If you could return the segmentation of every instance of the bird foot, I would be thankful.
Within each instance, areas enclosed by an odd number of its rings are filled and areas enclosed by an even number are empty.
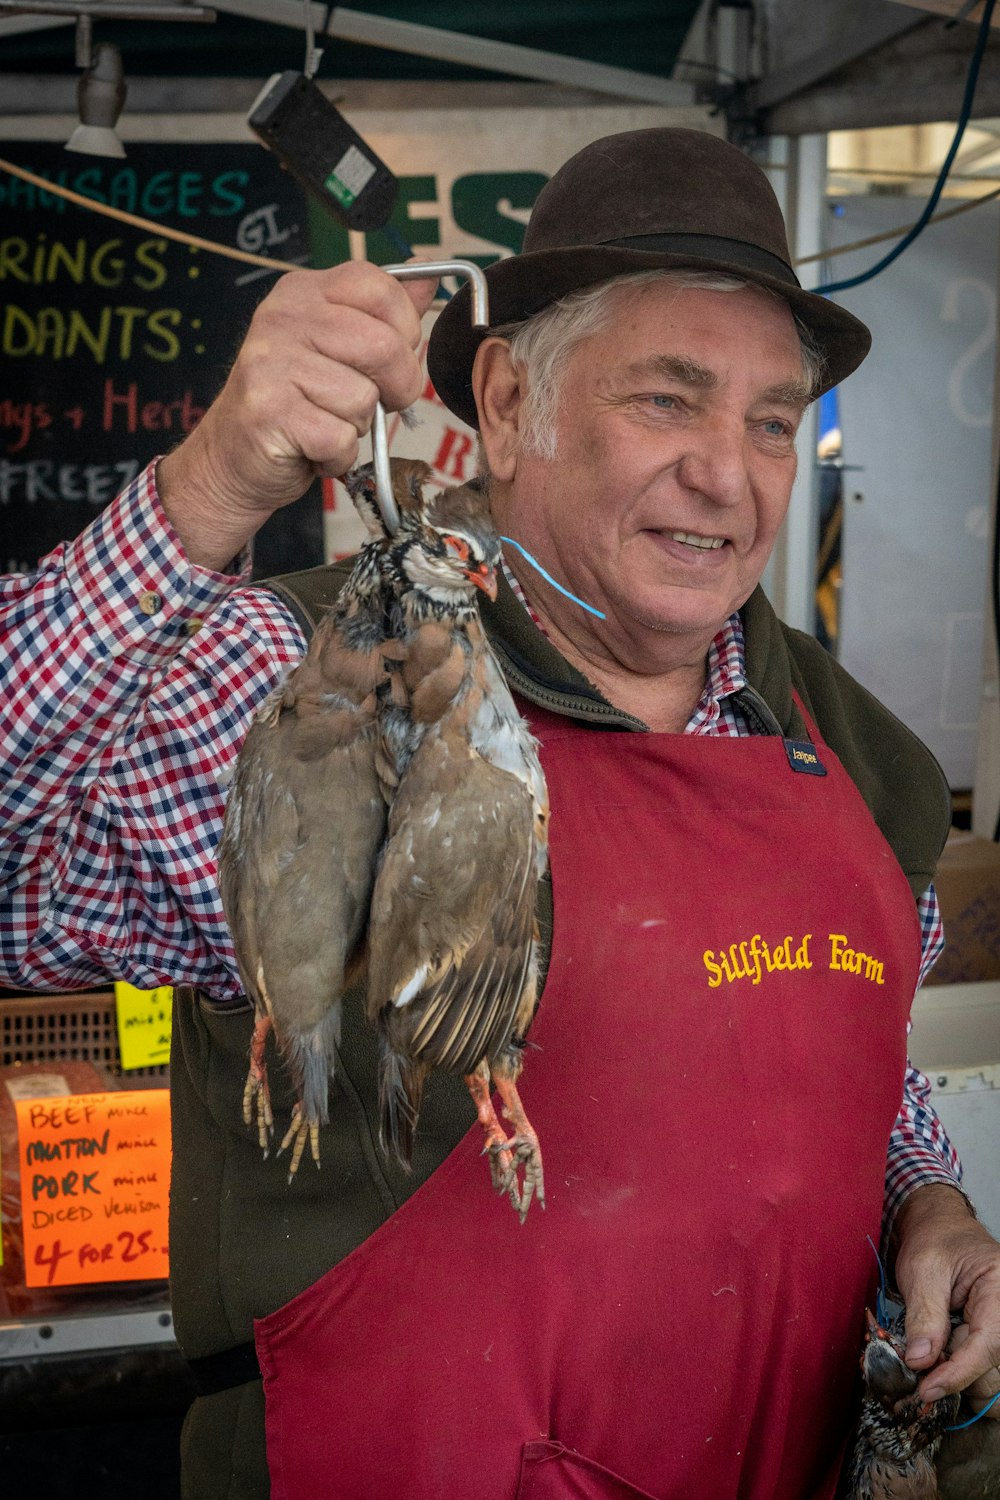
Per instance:
[[[273,1116],[270,1099],[265,1049],[267,1037],[272,1025],[270,1017],[262,1016],[257,1019],[251,1041],[250,1067],[244,1088],[242,1105],[244,1123],[250,1127],[256,1126],[258,1141],[265,1158],[269,1155],[270,1142],[274,1131]]]
[[[525,1115],[512,1079],[494,1079],[504,1104],[503,1114],[515,1125],[516,1134],[509,1139],[494,1109],[490,1091],[490,1074],[484,1062],[473,1074],[466,1075],[465,1080],[477,1109],[477,1116],[484,1133],[483,1154],[489,1154],[491,1177],[497,1193],[508,1197],[523,1224],[531,1203],[536,1196],[543,1210],[545,1205],[542,1161],[537,1135]],[[523,1167],[523,1182],[519,1182],[518,1173]]]
[[[521,1212],[521,1196],[513,1157],[509,1148],[506,1134],[496,1114],[490,1094],[490,1080],[487,1066],[484,1062],[474,1073],[465,1076],[465,1081],[477,1110],[477,1117],[484,1134],[483,1156],[488,1154],[492,1183],[498,1193],[507,1195],[516,1211]]]
[[[491,1166],[495,1161],[494,1181],[500,1193],[508,1195],[519,1213],[520,1222],[524,1223],[531,1203],[536,1196],[541,1209],[545,1208],[543,1167],[539,1143],[532,1129],[529,1134],[520,1134],[487,1147],[491,1154]],[[518,1188],[518,1171],[523,1167],[523,1180]]]
[[[517,1212],[521,1215],[521,1197],[517,1174],[516,1164],[509,1148],[508,1140],[497,1120],[495,1133],[487,1130],[485,1143],[481,1154],[488,1155],[492,1183],[498,1194],[502,1196],[506,1195]]]
[[[506,1144],[511,1157],[511,1166],[508,1170],[516,1179],[517,1167],[523,1167],[523,1179],[520,1195],[519,1215],[523,1224],[533,1198],[537,1197],[540,1206],[544,1211],[545,1203],[543,1168],[538,1138],[525,1113],[513,1078],[499,1072],[494,1077],[495,1086],[503,1102],[503,1116],[514,1125],[515,1134]]]
[[[291,1185],[299,1166],[307,1141],[308,1141],[312,1158],[318,1169],[320,1165],[319,1132],[319,1121],[308,1119],[303,1112],[301,1102],[294,1106],[291,1123],[283,1138],[278,1150],[278,1156],[291,1146],[292,1151],[288,1175],[288,1184]]]

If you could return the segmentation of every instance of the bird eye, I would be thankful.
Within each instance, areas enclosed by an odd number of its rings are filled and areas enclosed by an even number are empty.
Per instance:
[[[443,539],[446,552],[450,555],[462,561],[468,561],[470,554],[469,545],[461,538],[447,534]]]

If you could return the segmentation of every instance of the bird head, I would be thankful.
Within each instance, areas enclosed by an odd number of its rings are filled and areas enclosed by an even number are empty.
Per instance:
[[[959,1402],[958,1396],[947,1396],[934,1403],[921,1402],[915,1395],[920,1377],[905,1364],[905,1332],[901,1317],[883,1328],[869,1310],[867,1314],[868,1328],[861,1363],[864,1388],[861,1422],[872,1448],[898,1460],[912,1456],[936,1444],[946,1427],[954,1418]]]
[[[369,541],[384,541],[388,536],[378,503],[373,463],[367,463],[355,467],[343,477],[343,482],[366,529]]]
[[[431,466],[420,460],[392,458],[390,462],[393,493],[400,516],[401,529],[405,529],[410,522],[416,523],[422,517],[426,503],[423,486],[433,473]],[[390,538],[378,501],[374,465],[370,462],[355,467],[344,476],[343,482],[372,540],[384,541]]]
[[[401,529],[386,553],[390,581],[400,594],[410,596],[410,602],[421,614],[463,614],[474,610],[474,598],[477,588],[491,599],[496,598],[496,571],[500,558],[500,544],[490,518],[487,497],[476,481],[427,495],[418,480],[409,494],[406,506],[400,505]]]
[[[895,1323],[883,1328],[870,1311],[866,1311],[867,1329],[861,1363],[866,1395],[890,1406],[902,1397],[909,1396],[916,1390],[920,1378],[905,1364],[905,1343],[901,1331]]]

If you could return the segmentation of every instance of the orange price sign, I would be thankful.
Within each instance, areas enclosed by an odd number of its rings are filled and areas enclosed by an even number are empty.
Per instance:
[[[44,1287],[165,1278],[168,1273],[167,1231],[170,1170],[169,1092],[163,1088],[16,1101],[26,1285]]]

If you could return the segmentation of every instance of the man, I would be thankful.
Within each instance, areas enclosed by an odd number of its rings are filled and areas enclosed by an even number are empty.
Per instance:
[[[213,877],[225,781],[254,707],[304,648],[296,613],[262,590],[231,590],[241,551],[267,515],[302,493],[316,469],[340,475],[354,462],[377,396],[396,408],[417,397],[419,317],[433,290],[359,265],[286,276],[262,305],[224,389],[195,432],[32,579],[9,581],[14,751],[8,769],[10,946],[22,981],[48,987],[108,975],[197,986],[178,997],[173,1062],[172,1288],[178,1337],[202,1384],[184,1436],[188,1496],[265,1494],[262,1367],[272,1495],[357,1495],[832,1497],[855,1398],[856,1363],[882,1207],[895,1278],[908,1303],[909,1359],[928,1398],[965,1387],[980,1405],[1000,1384],[1000,1251],[959,1191],[951,1151],[905,1058],[906,1019],[922,963],[934,952],[933,868],[949,822],[947,791],[927,751],[809,640],[779,626],[757,586],[790,498],[796,426],[808,401],[861,362],[869,335],[847,312],[797,287],[776,202],[761,173],[736,149],[698,132],[653,129],[607,138],[575,156],[541,194],[520,256],[490,268],[494,331],[473,332],[460,294],[438,319],[428,363],[442,399],[479,428],[497,524],[589,609],[551,588],[515,548],[486,628],[539,738],[552,800],[550,954],[525,1085],[546,1156],[549,1208],[525,1224],[484,1193],[464,1087],[436,1078],[425,1102],[411,1179],[378,1156],[373,1042],[350,995],[322,1169],[287,1187],[283,1161],[263,1161],[239,1120],[252,1016],[240,990]],[[944,1365],[950,1307],[965,1308],[965,1325]]]

